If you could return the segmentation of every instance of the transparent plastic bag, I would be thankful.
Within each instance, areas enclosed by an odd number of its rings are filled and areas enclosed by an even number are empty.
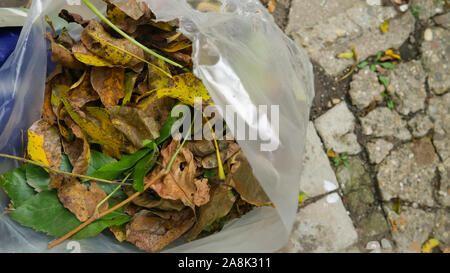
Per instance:
[[[230,104],[251,131],[258,127],[263,136],[259,136],[257,141],[238,141],[263,188],[276,208],[267,207],[257,208],[240,218],[227,223],[221,232],[189,243],[177,240],[162,252],[272,252],[281,248],[287,241],[294,222],[297,208],[301,168],[310,106],[314,94],[312,66],[305,52],[294,44],[276,25],[270,15],[258,0],[145,0],[160,21],[167,21],[180,18],[180,30],[193,41],[194,72],[204,83],[211,94],[215,104],[222,107]],[[58,1],[37,0],[33,3],[15,51],[0,70],[0,152],[18,155],[23,154],[22,134],[40,116],[46,75],[52,68],[47,53],[48,45],[44,38],[46,29],[45,14],[55,21],[59,11],[63,8],[81,15],[86,19],[93,18],[93,13],[75,0]],[[119,243],[105,233],[76,243],[70,240],[50,250],[46,246],[53,238],[21,226],[4,215],[0,213],[0,252],[122,252],[139,251],[129,243]],[[267,116],[257,114],[257,105],[279,106],[279,133],[272,128]],[[0,174],[18,166],[17,162],[0,160]],[[279,148],[274,151],[263,151],[262,146],[269,138],[279,143]],[[8,200],[4,192],[0,189],[0,211],[7,206]],[[78,26],[70,23],[70,32],[76,39],[82,29]],[[104,2],[92,1],[100,10],[105,10]],[[232,122],[225,117],[227,123]]]

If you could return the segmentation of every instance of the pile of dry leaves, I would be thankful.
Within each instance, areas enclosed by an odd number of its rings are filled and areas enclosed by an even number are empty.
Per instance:
[[[225,140],[218,141],[173,139],[170,132],[177,119],[170,116],[171,109],[178,104],[193,105],[192,97],[202,97],[205,105],[212,102],[202,82],[191,73],[191,41],[177,30],[177,22],[155,22],[153,14],[146,4],[131,0],[124,2],[107,1],[107,19],[124,32],[159,55],[150,54],[119,33],[103,21],[85,20],[79,15],[62,10],[59,16],[69,22],[76,22],[84,28],[78,43],[64,30],[46,34],[51,46],[51,58],[58,66],[47,79],[42,117],[29,128],[26,156],[28,163],[15,170],[0,176],[0,183],[11,198],[11,205],[7,212],[10,217],[21,224],[56,237],[68,235],[73,239],[82,239],[94,236],[108,228],[120,242],[127,240],[147,252],[156,252],[181,237],[188,241],[220,230],[227,221],[245,214],[254,206],[270,205],[270,201],[254,176],[251,167],[235,141]],[[219,168],[224,168],[225,178],[219,176]],[[167,60],[180,65],[169,64]]]

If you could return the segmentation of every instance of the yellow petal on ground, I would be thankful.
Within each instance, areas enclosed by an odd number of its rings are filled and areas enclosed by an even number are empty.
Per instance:
[[[343,52],[345,53],[341,53],[335,56],[339,59],[349,59],[353,58],[354,55],[353,52]]]
[[[401,60],[401,56],[397,54],[394,53],[392,49],[388,49],[385,53],[386,56],[389,56],[395,59],[400,60]]]
[[[380,27],[380,30],[383,32],[381,33],[385,33],[389,30],[390,24],[389,26],[389,21],[385,20],[387,21],[384,21]]]
[[[422,247],[421,249],[422,253],[432,253],[433,248],[439,246],[439,241],[433,238],[430,238]]]

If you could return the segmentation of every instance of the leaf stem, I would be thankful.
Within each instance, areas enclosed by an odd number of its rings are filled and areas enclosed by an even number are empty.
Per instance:
[[[0,152],[0,157],[7,158],[20,161],[34,165],[47,169],[55,173],[71,176],[83,179],[91,180],[93,181],[106,183],[113,184],[130,185],[132,184],[112,181],[83,175],[75,174],[59,170],[46,165],[41,163],[30,160],[23,158],[10,155],[6,154],[1,154]]]
[[[137,192],[131,196],[127,199],[118,204],[112,208],[98,215],[95,215],[95,214],[86,221],[81,224],[81,225],[65,235],[53,242],[48,245],[48,248],[52,248],[61,243],[75,234],[96,220],[101,218],[129,203],[136,198],[142,194],[141,192]],[[150,182],[145,185],[144,190],[144,191],[148,189],[153,184],[158,181],[167,174],[166,172],[162,172],[150,180]]]
[[[123,180],[120,185],[119,185],[104,199],[96,206],[94,213],[94,215],[97,215],[98,213],[99,208],[110,198],[118,191],[127,180],[131,174],[131,171]]]
[[[219,146],[218,145],[214,130],[213,130],[212,126],[209,121],[204,112],[202,112],[203,116],[206,120],[210,128],[213,138],[216,151],[216,153],[218,164],[218,169],[219,173],[218,174],[219,179],[224,180],[225,180],[225,175],[223,166],[220,154]]]
[[[101,13],[89,0],[82,0],[87,7],[102,20],[117,32],[125,38],[148,53],[168,63],[180,68],[183,68],[183,66],[165,57],[160,55],[154,51],[148,48],[131,37],[116,26]]]

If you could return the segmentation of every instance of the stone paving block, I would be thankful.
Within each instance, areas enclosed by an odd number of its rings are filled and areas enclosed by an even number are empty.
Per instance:
[[[425,85],[426,75],[420,61],[409,61],[411,62],[401,64],[389,72],[388,80],[389,82],[389,89],[392,95],[396,111],[404,115],[408,115],[410,113],[414,113],[425,108],[425,102],[426,96]]]
[[[381,101],[382,99],[381,93],[385,92],[384,91],[384,86],[379,83],[378,77],[376,73],[370,70],[369,65],[363,69],[353,76],[353,79],[350,85],[350,90],[349,92],[353,105],[357,106],[361,110],[369,106],[372,102],[377,101]]]
[[[413,3],[412,7],[414,8],[418,8],[417,13],[420,20],[425,20],[435,15],[443,12],[444,10],[444,5],[445,5],[444,1],[438,0],[414,0]]]
[[[372,111],[364,117],[360,118],[362,129],[363,134],[370,136],[381,137],[394,137],[401,140],[410,140],[412,136],[406,127],[407,122],[401,118],[401,116],[396,112],[386,107],[378,107]]]
[[[450,86],[450,64],[450,30],[438,27],[435,27],[425,31],[430,31],[428,40],[423,41],[421,48],[422,56],[422,61],[425,69],[428,73],[428,86],[437,94],[443,94],[449,90]]]
[[[423,138],[415,143],[411,142],[403,145],[394,151],[380,164],[377,176],[379,186],[383,200],[388,201],[399,196],[400,199],[431,207],[435,205],[433,194],[433,180],[436,176],[436,171],[439,160],[437,156],[434,152],[434,148],[431,142],[428,138]]]
[[[304,164],[303,171],[300,181],[300,187],[302,191],[306,193],[308,197],[313,197],[325,194],[338,188],[338,184],[333,170],[330,165],[330,161],[324,151],[322,143],[316,131],[312,122],[309,122],[303,164]]]
[[[314,124],[324,143],[327,150],[333,149],[336,153],[341,153],[345,152],[349,154],[358,154],[361,150],[361,145],[357,142],[357,138],[354,133],[355,123],[355,118],[348,108],[346,102],[341,102],[324,114],[315,120]]]
[[[428,113],[433,120],[435,125],[434,131],[433,142],[439,155],[440,155],[443,160],[450,158],[450,99],[450,92],[442,96],[436,96],[430,99],[428,109]]]
[[[357,234],[351,220],[346,211],[339,196],[336,198],[323,198],[314,203],[302,208],[298,213],[296,222],[288,244],[280,252],[336,252],[343,251],[358,241]],[[330,195],[337,195],[336,192]]]
[[[420,209],[416,209],[408,207],[402,207],[400,214],[395,213],[389,205],[385,205],[384,207],[392,227],[392,235],[397,247],[395,252],[408,253],[419,253],[423,244],[429,237],[433,229],[436,216],[431,212],[426,212]]]
[[[383,161],[384,159],[390,152],[393,148],[394,147],[392,143],[387,141],[383,139],[374,139],[376,140],[372,140],[366,144],[367,152],[368,150],[369,159],[371,163],[375,163],[377,164]]]
[[[308,52],[310,57],[317,62],[331,75],[338,75],[347,67],[353,64],[353,60],[337,59],[336,55],[343,52],[349,52],[354,45],[360,60],[390,48],[397,48],[402,45],[414,28],[415,20],[413,15],[409,12],[401,15],[397,13],[393,7],[389,6],[368,5],[365,1],[344,0],[313,1],[309,0],[292,0],[290,18],[286,33],[292,37],[297,44],[304,47]],[[383,34],[380,30],[380,26],[385,20],[389,20],[390,24],[389,31]]]

